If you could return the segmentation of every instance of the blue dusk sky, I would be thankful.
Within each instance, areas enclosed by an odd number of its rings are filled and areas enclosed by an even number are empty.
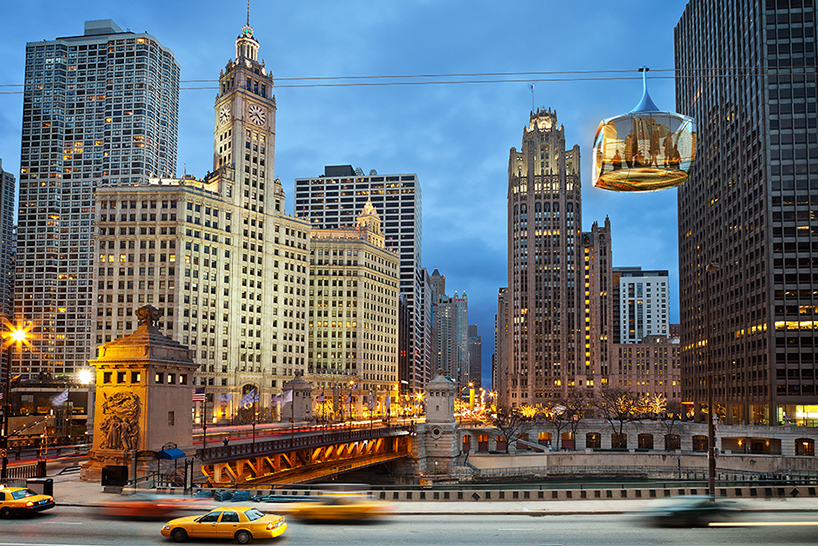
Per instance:
[[[277,118],[275,170],[287,193],[287,211],[293,213],[294,179],[321,175],[324,165],[347,164],[384,174],[417,173],[422,189],[422,265],[446,275],[448,293],[468,293],[469,319],[483,338],[483,385],[490,384],[497,291],[507,284],[506,198],[509,149],[519,148],[532,104],[554,110],[565,129],[567,148],[579,144],[582,153],[583,229],[611,217],[614,265],[669,270],[671,281],[671,322],[679,322],[676,190],[642,194],[617,194],[592,188],[590,172],[593,135],[600,120],[632,109],[641,97],[640,65],[651,67],[649,89],[659,109],[675,110],[673,33],[687,0],[576,0],[570,3],[554,0],[304,0],[296,2],[254,0],[249,19],[266,65],[276,79]],[[0,27],[0,67],[0,155],[5,170],[19,174],[25,43],[83,34],[84,20],[113,19],[122,29],[150,33],[173,52],[181,68],[178,170],[201,177],[212,168],[215,84],[220,71],[234,54],[234,41],[246,19],[245,0],[140,0],[107,2],[32,0],[4,3]],[[339,79],[352,76],[391,76],[395,78]],[[392,85],[348,85],[380,82]]]

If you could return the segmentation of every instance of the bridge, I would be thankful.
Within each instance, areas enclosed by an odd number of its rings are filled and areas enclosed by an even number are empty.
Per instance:
[[[252,487],[267,485],[274,487],[324,480],[336,475],[380,464],[408,456],[412,446],[413,428],[404,426],[341,430],[316,430],[308,433],[286,434],[271,440],[203,448],[198,451],[203,473],[213,486]]]

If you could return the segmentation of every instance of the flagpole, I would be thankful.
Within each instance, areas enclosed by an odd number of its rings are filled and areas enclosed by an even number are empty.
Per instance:
[[[253,452],[255,452],[256,425],[257,407],[257,403],[255,399],[255,395],[254,394],[253,403],[253,415],[252,436]]]
[[[207,402],[206,395],[207,395],[206,390],[207,385],[205,380],[205,384],[203,390],[204,394],[204,398],[201,403],[202,410],[201,414],[203,433],[203,451],[206,450],[206,430],[207,426],[206,411],[206,406]]]

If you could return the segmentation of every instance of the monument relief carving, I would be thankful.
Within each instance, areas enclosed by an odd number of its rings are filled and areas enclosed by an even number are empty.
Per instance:
[[[101,425],[102,439],[99,448],[131,451],[138,447],[139,429],[138,421],[141,408],[141,402],[138,396],[131,392],[118,392],[106,397],[102,407],[103,419]]]

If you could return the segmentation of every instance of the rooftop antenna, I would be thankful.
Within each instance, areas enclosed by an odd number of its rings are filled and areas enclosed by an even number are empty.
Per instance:
[[[247,5],[246,22],[246,26],[249,27],[250,13],[250,0],[247,0]]]

